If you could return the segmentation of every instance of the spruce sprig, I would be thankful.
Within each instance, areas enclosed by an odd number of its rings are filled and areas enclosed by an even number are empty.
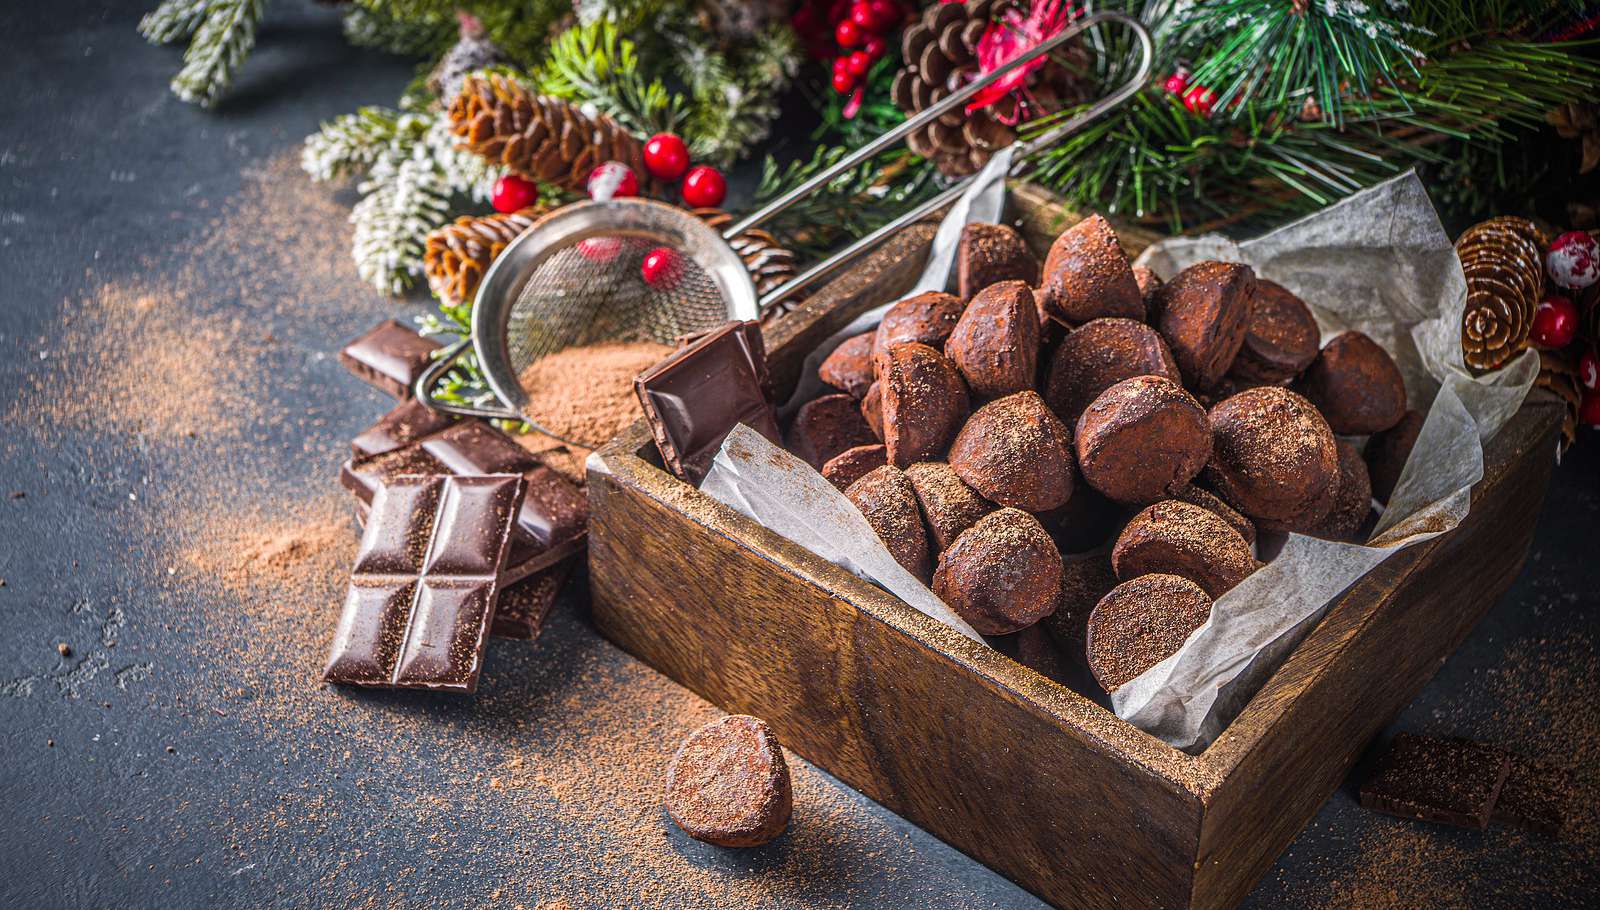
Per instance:
[[[614,22],[608,19],[598,19],[587,24],[579,24],[562,33],[550,46],[548,58],[533,76],[539,92],[570,101],[590,104],[636,133],[644,135],[665,131],[675,131],[684,114],[683,96],[668,91],[661,79],[651,77],[643,72],[634,42],[621,36]]]
[[[209,108],[229,89],[238,69],[253,48],[258,27],[265,11],[265,0],[208,0],[204,18],[196,29],[184,56],[184,65],[172,80],[170,89],[182,100]]]
[[[158,7],[141,18],[138,28],[142,36],[154,44],[168,44],[192,36],[206,18],[213,0],[165,0]]]

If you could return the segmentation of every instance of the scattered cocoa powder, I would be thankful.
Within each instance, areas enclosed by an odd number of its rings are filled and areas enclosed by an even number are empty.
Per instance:
[[[648,342],[610,342],[564,349],[544,357],[525,368],[519,376],[519,382],[530,398],[523,410],[529,420],[559,436],[594,447],[602,445],[642,415],[633,388],[633,378],[672,352],[669,346]]]

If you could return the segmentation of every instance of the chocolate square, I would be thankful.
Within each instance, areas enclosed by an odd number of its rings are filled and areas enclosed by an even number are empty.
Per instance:
[[[1361,804],[1369,809],[1398,816],[1479,829],[1485,829],[1510,768],[1510,756],[1499,750],[1462,739],[1445,739],[1402,733],[1396,735],[1387,753],[1360,792]]]
[[[1491,814],[1491,820],[1494,824],[1527,830],[1555,837],[1561,837],[1569,815],[1574,792],[1571,772],[1553,764],[1512,756],[1506,779]]]
[[[414,384],[432,360],[434,352],[442,346],[395,320],[386,320],[345,346],[339,353],[340,362],[360,379],[397,398],[407,400],[412,397]]]
[[[498,637],[530,640],[538,637],[553,605],[571,572],[575,560],[570,558],[537,572],[501,591],[496,608],[491,633]]]
[[[461,420],[455,416],[432,410],[414,400],[404,402],[389,411],[375,424],[355,437],[351,444],[352,454],[357,457],[377,455],[395,450],[442,431]]]

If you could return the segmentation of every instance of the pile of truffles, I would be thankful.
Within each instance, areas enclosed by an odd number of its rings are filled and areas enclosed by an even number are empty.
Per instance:
[[[897,559],[975,628],[1009,653],[1036,653],[1042,630],[1108,693],[1168,656],[1208,617],[1212,602],[1257,569],[1258,536],[1295,532],[1342,540],[1364,540],[1374,499],[1388,500],[1422,425],[1422,414],[1409,410],[1402,375],[1387,352],[1365,335],[1348,331],[1319,347],[1319,327],[1303,300],[1242,264],[1206,260],[1164,281],[1145,269],[1132,267],[1110,224],[1096,215],[1075,225],[1054,241],[1042,269],[1017,232],[1003,225],[969,225],[958,250],[958,294],[923,293],[892,305],[877,329],[845,341],[820,365],[820,378],[836,390],[802,406],[786,434],[786,445],[846,493]],[[1367,437],[1362,448],[1344,437]]]

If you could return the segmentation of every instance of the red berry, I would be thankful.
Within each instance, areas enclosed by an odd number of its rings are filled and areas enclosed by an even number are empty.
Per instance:
[[[861,28],[851,19],[846,19],[839,22],[835,29],[835,40],[842,47],[846,48],[853,47],[860,42],[863,36]]]
[[[871,61],[875,61],[883,57],[887,50],[887,42],[879,35],[869,35],[863,40],[862,51],[868,56]]]
[[[673,249],[666,247],[658,247],[645,254],[641,267],[641,274],[646,284],[654,288],[664,290],[676,285],[682,274],[682,261],[680,255]]]
[[[1585,392],[1582,398],[1578,412],[1578,421],[1589,428],[1600,428],[1600,391],[1589,390]]]
[[[1583,389],[1593,391],[1600,387],[1600,357],[1592,347],[1580,356],[1577,365],[1577,371],[1579,382]]]
[[[1546,257],[1547,272],[1554,282],[1564,288],[1580,291],[1600,281],[1600,244],[1590,235],[1582,231],[1572,231],[1560,235],[1551,244]]]
[[[837,71],[833,74],[831,82],[835,91],[840,94],[848,94],[855,86],[855,78],[846,70],[844,71]]]
[[[683,179],[682,194],[685,201],[692,207],[719,207],[726,197],[727,185],[724,176],[714,168],[704,164],[691,169]]]
[[[874,31],[881,33],[891,29],[897,24],[901,17],[901,10],[898,4],[892,0],[870,0],[870,8],[877,25]]]
[[[1164,82],[1164,89],[1168,92],[1174,95],[1182,96],[1188,84],[1188,73],[1184,70],[1180,69],[1171,74]]]
[[[1207,118],[1211,116],[1217,95],[1211,90],[1203,86],[1195,86],[1187,90],[1183,97],[1183,103],[1188,110],[1200,117]]]
[[[592,170],[586,182],[586,190],[591,200],[604,201],[614,198],[637,196],[640,188],[637,175],[627,165],[614,161],[606,161]]]
[[[866,74],[872,63],[872,59],[865,51],[855,51],[847,57],[847,70],[854,77],[862,77]]]
[[[658,133],[648,140],[644,148],[644,166],[653,178],[665,181],[674,181],[683,176],[690,164],[689,152],[683,140],[675,134],[667,133]]]
[[[849,15],[850,20],[859,27],[863,33],[874,33],[880,30],[882,26],[875,17],[870,3],[865,0],[857,0],[850,8]]]
[[[1530,341],[1536,346],[1547,349],[1560,349],[1571,343],[1577,335],[1579,316],[1577,308],[1570,299],[1557,295],[1548,295],[1536,307],[1529,335]]]
[[[580,242],[577,246],[579,253],[586,259],[592,262],[601,263],[607,262],[615,258],[622,251],[623,243],[622,238],[606,236],[589,238]]]
[[[512,213],[532,205],[538,201],[538,188],[535,182],[514,174],[507,174],[498,180],[493,189],[491,202],[496,211],[502,213]]]

